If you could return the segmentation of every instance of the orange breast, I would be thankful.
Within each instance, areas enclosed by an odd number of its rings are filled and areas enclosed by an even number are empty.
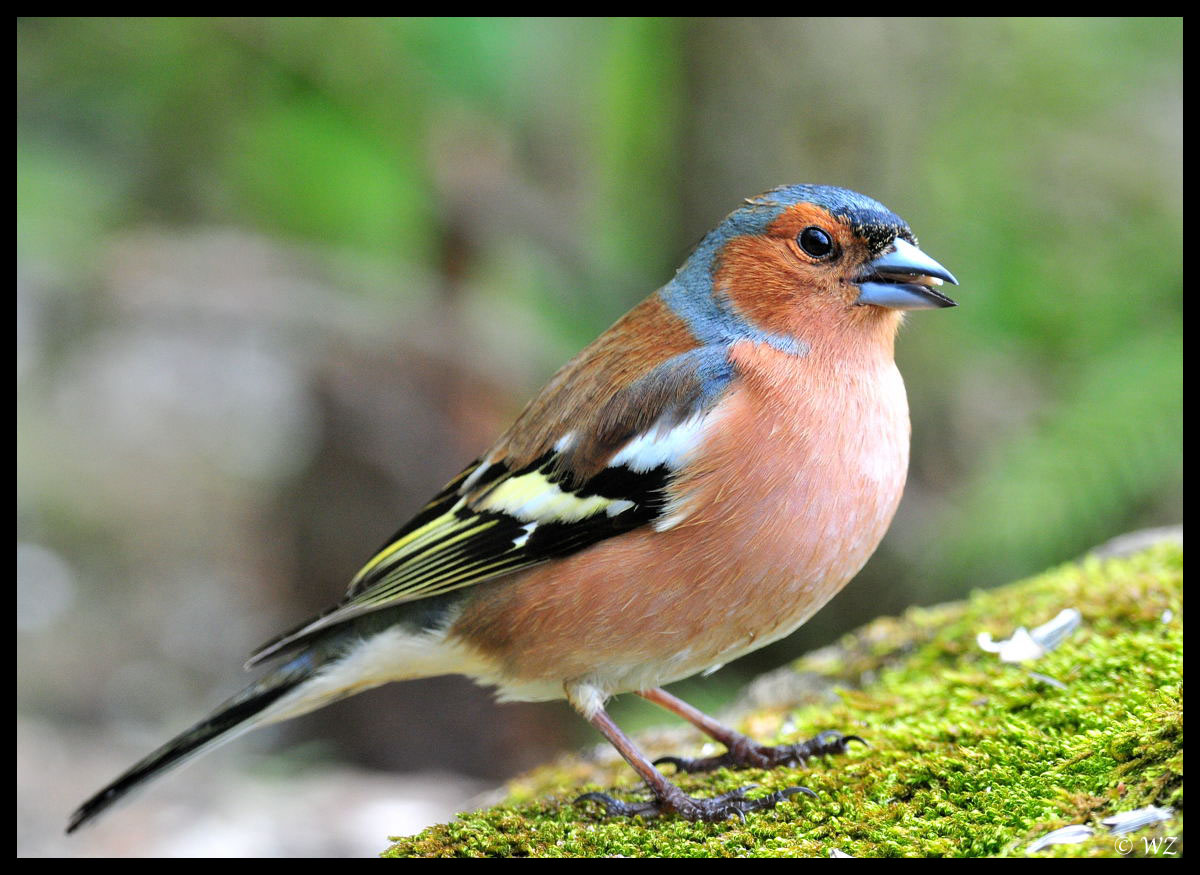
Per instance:
[[[717,409],[696,462],[678,482],[677,523],[663,531],[646,528],[599,544],[580,553],[507,579],[478,586],[451,632],[514,681],[586,680],[611,693],[642,689],[684,677],[781,638],[809,618],[856,574],[880,542],[899,504],[908,465],[909,419],[903,384],[889,353],[852,362],[816,355],[798,358],[761,345],[735,344],[734,357],[741,377]]]

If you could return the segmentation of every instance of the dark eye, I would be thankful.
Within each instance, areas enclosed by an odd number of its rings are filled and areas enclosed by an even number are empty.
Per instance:
[[[804,229],[798,237],[799,244],[805,253],[815,258],[826,258],[834,252],[834,244],[829,234],[817,226],[811,226]]]

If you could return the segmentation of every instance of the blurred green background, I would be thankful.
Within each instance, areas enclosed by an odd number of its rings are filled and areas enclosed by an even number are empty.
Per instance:
[[[1178,20],[20,20],[17,24],[18,682],[18,853],[146,852],[148,807],[119,816],[136,837],[116,847],[106,824],[66,846],[50,836],[84,794],[241,685],[240,662],[257,643],[333,601],[370,552],[499,432],[558,365],[669,276],[695,242],[745,197],[786,182],[841,184],[879,199],[909,221],[927,251],[959,276],[959,310],[912,315],[897,347],[913,414],[913,457],[907,494],[887,540],[859,578],[797,635],[679,691],[705,707],[726,704],[748,678],[877,615],[960,596],[1074,557],[1103,539],[1142,526],[1178,522],[1182,511],[1182,22]],[[289,725],[293,773],[314,760],[355,762],[373,769],[443,769],[491,783],[569,746],[599,739],[561,705],[492,707],[485,691],[454,680],[392,685]],[[617,714],[632,725],[668,717],[625,705]],[[201,767],[170,781],[182,796]]]

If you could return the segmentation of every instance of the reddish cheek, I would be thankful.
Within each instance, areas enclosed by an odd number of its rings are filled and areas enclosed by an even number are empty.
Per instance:
[[[720,266],[714,277],[717,290],[726,294],[738,312],[755,326],[772,333],[791,334],[809,312],[818,309],[829,301],[828,279],[818,267],[804,262],[792,249],[791,240],[774,237],[745,237],[730,241],[722,254]]]

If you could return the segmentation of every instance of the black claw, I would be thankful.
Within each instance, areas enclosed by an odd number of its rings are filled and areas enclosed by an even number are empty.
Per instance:
[[[773,768],[781,766],[804,766],[807,760],[815,756],[840,754],[845,753],[850,742],[857,742],[869,747],[865,740],[855,735],[844,735],[835,731],[829,730],[796,744],[770,747],[753,743],[748,739],[721,755],[698,759],[670,756],[660,757],[654,761],[653,765],[672,764],[678,772],[692,773],[712,771],[724,767],[733,769],[756,768]]]
[[[606,794],[595,792],[588,792],[577,797],[572,804],[578,804],[585,801],[599,801],[607,806],[618,801]]]
[[[718,756],[697,759],[669,756],[662,757],[653,761],[653,765],[668,764],[675,766],[676,772],[690,773],[714,771],[725,766],[738,767],[736,761],[729,752]]]
[[[657,766],[665,764],[670,764],[675,766],[677,770],[683,770],[683,764],[693,762],[689,759],[672,756],[663,756],[652,761],[652,765]]]
[[[589,792],[576,798],[573,804],[577,804],[587,801],[596,801],[604,805],[606,816],[619,816],[632,817],[639,814],[650,819],[661,813],[661,808],[655,801],[629,804],[621,801],[609,795],[597,792]]]
[[[856,735],[844,735],[836,731],[830,730],[823,732],[812,738],[795,746],[798,753],[802,753],[806,758],[814,756],[845,753],[850,742],[859,742],[866,747],[870,747],[866,740]]]

